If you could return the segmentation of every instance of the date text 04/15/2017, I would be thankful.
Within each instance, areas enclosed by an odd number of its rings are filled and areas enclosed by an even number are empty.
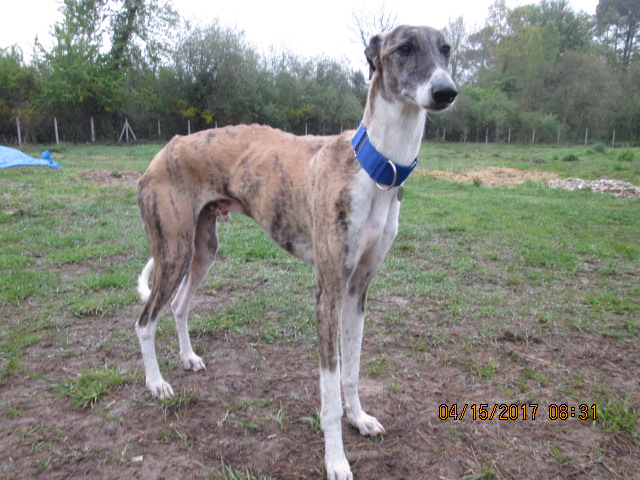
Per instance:
[[[466,417],[472,420],[491,420],[495,419],[502,420],[535,420],[541,411],[538,404],[469,404],[441,404],[439,407],[439,418],[442,420],[452,419],[457,420],[461,420]],[[597,404],[590,405],[584,404],[577,405],[561,404],[550,404],[547,410],[548,416],[547,418],[551,420],[562,420],[577,419],[584,420],[591,419],[595,420],[597,416]]]

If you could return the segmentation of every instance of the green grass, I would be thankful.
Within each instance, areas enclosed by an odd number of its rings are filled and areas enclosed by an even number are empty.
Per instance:
[[[221,457],[221,472],[217,473],[212,469],[203,463],[196,460],[195,464],[201,468],[212,478],[216,480],[272,480],[268,477],[263,476],[257,477],[252,474],[248,468],[241,470],[234,468],[230,465],[226,465],[224,459]]]
[[[112,368],[106,366],[102,368],[96,368],[82,371],[75,376],[63,382],[59,383],[38,375],[33,375],[34,377],[44,381],[58,394],[69,399],[74,405],[85,408],[94,406],[100,399],[110,391],[125,384],[129,377],[122,373],[118,367]]]
[[[602,424],[607,431],[612,432],[623,432],[628,434],[633,438],[637,439],[638,435],[638,431],[637,424],[640,417],[640,409],[636,408],[632,405],[632,395],[628,394],[625,396],[616,400],[608,399],[598,403],[597,421]]]
[[[460,171],[482,169],[488,166],[515,168],[525,170],[535,169],[555,173],[562,177],[577,177],[589,180],[601,178],[613,178],[630,182],[638,185],[640,174],[640,149],[605,148],[601,153],[590,146],[542,145],[504,145],[467,143],[463,144],[433,143],[424,143],[419,156],[421,167],[429,171],[436,170],[459,172]],[[564,161],[565,157],[575,161]]]
[[[363,362],[363,374],[385,379],[401,370],[401,360],[378,345],[389,344],[418,359],[432,351],[440,351],[439,362],[463,367],[470,380],[493,384],[511,396],[555,386],[554,372],[535,362],[516,370],[516,363],[495,341],[508,330],[523,339],[545,339],[548,343],[568,341],[573,332],[627,343],[640,341],[640,199],[620,199],[587,191],[573,192],[551,189],[531,182],[512,188],[489,188],[438,180],[426,175],[414,175],[407,181],[401,214],[399,235],[387,260],[371,285],[368,340],[372,351]],[[138,211],[133,187],[101,186],[84,179],[88,169],[100,169],[110,176],[126,170],[143,172],[160,145],[118,146],[62,146],[54,155],[63,167],[57,171],[37,168],[3,169],[0,178],[0,307],[0,381],[25,373],[24,352],[46,339],[67,356],[78,352],[67,348],[68,334],[79,322],[133,316],[138,299],[133,285],[149,254]],[[199,293],[210,299],[206,307],[191,314],[191,330],[203,349],[212,332],[225,331],[248,337],[247,342],[295,342],[312,345],[315,338],[314,271],[277,247],[247,218],[233,215],[231,221],[219,224],[220,254]],[[459,171],[497,166],[548,171],[564,177],[616,178],[640,185],[640,150],[607,148],[430,144],[422,149],[420,169]],[[84,371],[55,386],[55,391],[76,405],[91,405],[128,379],[120,372],[105,368]],[[637,409],[628,399],[624,405],[614,403],[603,408],[603,425],[636,435]],[[565,391],[574,398],[598,397],[596,368],[575,373]],[[164,407],[166,415],[182,415],[192,402],[186,393]],[[260,427],[235,411],[228,419],[248,432]],[[274,419],[282,426],[289,425],[286,406],[274,407]],[[162,323],[157,334],[160,338],[172,329],[170,322]],[[566,155],[576,155],[578,161],[562,161]],[[563,367],[561,359],[546,363]],[[479,474],[491,478],[491,468]],[[628,359],[639,367],[638,357]]]

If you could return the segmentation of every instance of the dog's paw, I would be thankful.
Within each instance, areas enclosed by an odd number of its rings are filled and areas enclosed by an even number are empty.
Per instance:
[[[161,400],[173,397],[174,393],[170,384],[166,382],[162,379],[158,381],[152,382],[147,381],[147,386],[152,396]]]
[[[192,352],[187,355],[181,356],[181,360],[182,364],[184,370],[191,370],[195,372],[203,370],[206,370],[205,364],[201,358],[194,353]]]
[[[325,463],[327,478],[327,480],[353,480],[353,476],[349,465],[344,454],[341,459],[334,461],[325,460],[326,464]]]
[[[348,414],[348,419],[351,424],[352,425],[359,430],[360,434],[366,436],[375,436],[384,433],[385,431],[384,427],[380,424],[376,418],[367,414],[362,410],[358,415],[354,414]]]

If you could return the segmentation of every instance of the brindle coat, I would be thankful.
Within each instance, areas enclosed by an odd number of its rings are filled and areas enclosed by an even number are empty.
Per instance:
[[[371,278],[383,261],[397,232],[399,205],[396,188],[381,191],[359,165],[350,143],[354,131],[328,137],[300,137],[264,126],[242,125],[174,137],[156,156],[139,182],[138,202],[153,257],[141,275],[141,293],[149,298],[136,325],[144,360],[147,386],[155,396],[164,397],[174,394],[159,372],[153,344],[157,315],[177,290],[172,306],[179,335],[181,361],[185,369],[202,370],[205,364],[192,350],[188,335],[187,316],[191,297],[211,266],[218,248],[217,217],[228,218],[229,212],[241,213],[254,219],[278,245],[302,260],[315,266],[317,277],[317,323],[320,358],[322,409],[321,420],[325,436],[325,461],[328,479],[352,479],[343,449],[340,422],[342,413],[338,340],[342,342],[342,381],[348,420],[364,434],[374,435],[385,431],[376,419],[366,414],[360,406],[357,388],[366,294]],[[427,111],[439,111],[451,105],[456,91],[447,73],[448,48],[440,32],[426,27],[399,27],[387,34],[375,36],[365,52],[373,73],[364,118],[372,142],[382,154],[406,166],[417,156]],[[155,260],[151,292],[145,283]]]

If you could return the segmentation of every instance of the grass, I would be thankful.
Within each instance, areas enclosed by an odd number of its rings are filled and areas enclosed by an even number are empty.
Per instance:
[[[117,367],[113,368],[106,367],[80,371],[76,376],[63,382],[58,383],[39,375],[33,375],[33,377],[44,381],[58,394],[69,399],[73,405],[85,408],[94,406],[98,401],[110,391],[119,387],[125,384],[128,378]]]
[[[196,402],[194,395],[183,390],[184,391],[173,392],[175,393],[173,397],[165,398],[160,401],[166,424],[168,418],[175,419],[181,419]]]
[[[629,434],[632,438],[637,439],[638,435],[637,423],[640,416],[640,409],[632,405],[632,395],[628,394],[621,399],[607,399],[598,404],[598,421],[601,422],[605,429],[610,432],[623,432]]]
[[[308,423],[310,428],[314,434],[319,435],[322,433],[321,418],[320,410],[317,407],[315,410],[315,416],[307,416],[299,418],[298,421]]]
[[[369,350],[361,371],[373,381],[388,382],[387,394],[399,396],[412,379],[425,374],[419,369],[429,355],[441,365],[462,371],[461,380],[471,388],[487,384],[513,401],[582,403],[584,398],[599,398],[597,426],[636,439],[639,408],[637,394],[599,370],[609,364],[600,356],[602,343],[613,342],[603,357],[622,347],[635,352],[640,338],[640,199],[621,199],[588,191],[568,192],[529,182],[513,188],[487,188],[479,181],[471,185],[440,180],[424,174],[408,179],[402,206],[399,235],[386,262],[372,282],[366,340]],[[160,145],[120,146],[68,145],[53,154],[63,167],[57,171],[35,168],[8,169],[0,172],[0,316],[0,382],[7,383],[29,373],[43,379],[52,374],[32,371],[26,357],[49,354],[53,363],[99,351],[106,357],[117,344],[127,359],[139,354],[133,335],[108,332],[88,344],[75,340],[85,325],[135,316],[139,302],[133,284],[149,253],[132,188],[88,181],[85,173],[99,168],[106,181],[129,171],[143,172]],[[208,304],[191,315],[190,324],[197,351],[206,350],[207,338],[220,332],[246,337],[246,344],[285,342],[315,346],[314,271],[277,247],[248,218],[234,216],[220,225],[220,255],[200,290]],[[548,171],[564,177],[616,178],[640,185],[640,149],[432,144],[422,148],[421,170],[465,171],[495,166]],[[46,381],[51,391],[74,406],[91,407],[133,378],[114,368],[106,366],[70,372],[64,381]],[[286,398],[270,407],[269,421],[280,432],[292,430],[295,423],[307,421],[314,432],[320,431],[318,415],[296,419]],[[166,424],[189,417],[197,395],[184,391],[161,405]],[[252,404],[231,405],[224,421],[249,437],[266,426],[245,413]],[[214,478],[258,479],[249,470],[236,470],[223,463],[219,469],[199,465]],[[468,478],[497,478],[495,468],[489,461]],[[10,403],[1,407],[5,418],[21,416],[25,404]],[[594,340],[593,350],[576,354],[576,338]],[[174,339],[171,322],[163,320],[157,336]],[[570,462],[564,450],[552,446],[550,457],[561,463]],[[640,367],[638,354],[625,357],[630,371]],[[548,357],[520,349],[543,345]],[[174,425],[166,435],[186,435]],[[160,363],[174,361],[159,350]]]
[[[421,167],[430,170],[438,170],[456,172],[481,169],[491,166],[514,168],[524,170],[535,169],[555,173],[562,177],[575,177],[591,180],[602,178],[611,178],[627,181],[637,185],[640,174],[640,163],[638,159],[640,152],[638,148],[613,149],[607,148],[600,152],[589,146],[545,145],[502,145],[497,151],[495,145],[489,145],[470,143],[465,144],[425,143],[419,156]]]
[[[226,465],[224,459],[221,459],[221,472],[217,473],[212,469],[200,461],[195,461],[195,464],[201,468],[212,478],[216,480],[272,480],[268,477],[261,476],[259,477],[254,476],[247,467],[244,471],[231,467],[233,466]]]

